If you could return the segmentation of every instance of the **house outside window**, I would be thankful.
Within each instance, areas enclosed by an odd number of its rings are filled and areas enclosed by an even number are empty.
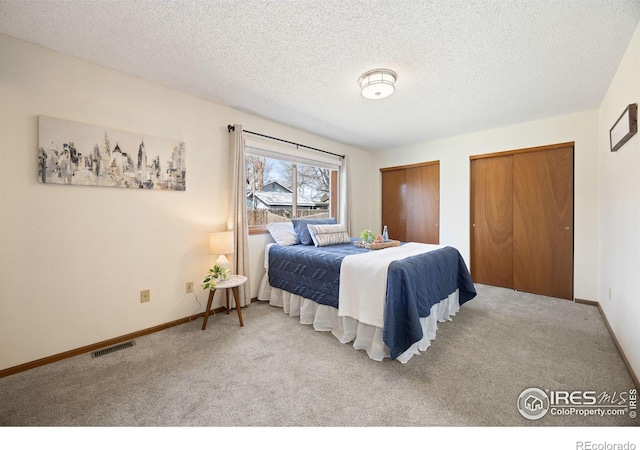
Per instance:
[[[250,233],[266,232],[266,224],[273,222],[282,222],[297,218],[319,218],[338,217],[338,193],[339,163],[313,158],[313,154],[301,156],[293,152],[285,153],[281,150],[276,152],[268,149],[266,145],[250,145],[245,142],[245,163],[247,184],[246,197],[247,217]]]

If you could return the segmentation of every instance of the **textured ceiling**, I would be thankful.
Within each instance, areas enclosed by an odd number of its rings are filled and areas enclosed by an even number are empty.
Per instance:
[[[257,1],[245,0],[157,1],[0,1],[0,32],[15,37],[316,134],[367,150],[382,149],[539,119],[598,107],[640,20],[640,0],[567,0],[381,1],[373,0]],[[365,100],[360,96],[357,80],[362,73],[381,66],[398,72],[396,92],[385,100]]]

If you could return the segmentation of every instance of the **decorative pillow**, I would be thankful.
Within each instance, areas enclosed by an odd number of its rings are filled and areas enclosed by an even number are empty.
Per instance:
[[[295,231],[292,222],[274,222],[267,225],[268,230],[273,238],[278,244],[288,246],[295,245],[300,243],[298,236]]]
[[[337,223],[335,218],[327,218],[323,219],[294,219],[291,221],[293,225],[295,231],[299,239],[301,244],[306,245],[313,245],[313,241],[307,227],[309,224],[318,225],[335,224]]]
[[[319,247],[326,246],[349,243],[350,239],[343,224],[327,225],[319,225],[309,224],[308,229],[315,246]]]

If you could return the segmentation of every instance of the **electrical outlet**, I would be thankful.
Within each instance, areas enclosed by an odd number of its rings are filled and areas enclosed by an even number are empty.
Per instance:
[[[186,282],[186,293],[193,293],[194,291],[194,283],[192,282]]]
[[[140,291],[140,302],[142,303],[149,302],[150,300],[150,290],[142,290],[144,291]]]

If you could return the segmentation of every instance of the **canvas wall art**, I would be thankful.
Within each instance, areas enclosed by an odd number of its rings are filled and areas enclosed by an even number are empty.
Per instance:
[[[45,116],[39,116],[39,181],[43,183],[102,186],[142,189],[173,190],[182,191],[186,190],[186,158],[184,142],[176,141]]]

